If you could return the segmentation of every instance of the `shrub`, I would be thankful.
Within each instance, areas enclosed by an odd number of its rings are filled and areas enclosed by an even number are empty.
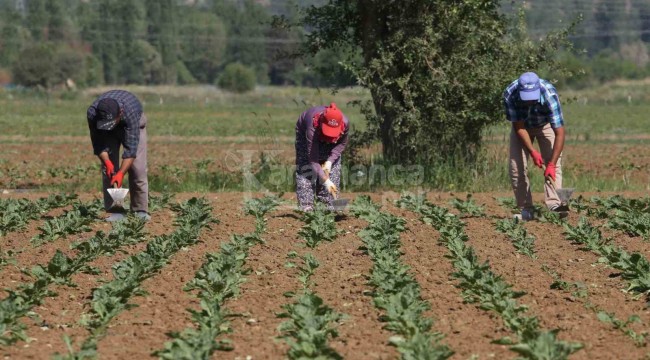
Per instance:
[[[227,65],[224,70],[218,81],[218,86],[225,90],[238,93],[244,93],[253,90],[255,86],[256,78],[254,70],[246,66],[239,63],[232,63]]]

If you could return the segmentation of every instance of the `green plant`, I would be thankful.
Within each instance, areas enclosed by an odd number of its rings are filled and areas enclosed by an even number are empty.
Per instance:
[[[39,227],[40,233],[31,238],[30,242],[35,246],[39,246],[47,242],[52,242],[60,238],[66,237],[67,235],[90,231],[91,229],[89,225],[94,221],[100,217],[100,211],[104,208],[99,199],[85,204],[81,203],[76,203],[71,211],[67,211],[62,215],[46,221],[43,225]]]
[[[588,292],[587,288],[585,284],[581,282],[569,282],[562,280],[561,276],[555,271],[550,268],[546,264],[542,265],[542,270],[552,277],[553,281],[550,286],[551,289],[556,289],[565,291],[571,293],[574,297],[581,298],[585,298],[588,296]]]
[[[466,199],[467,200],[463,200],[456,198],[451,201],[453,207],[460,212],[461,217],[484,217],[485,215],[484,207],[476,204],[472,198],[472,194],[467,194]]]
[[[231,63],[226,66],[217,83],[219,87],[225,90],[237,93],[243,93],[248,92],[254,89],[256,84],[256,78],[255,73],[251,68],[239,63]]]
[[[299,234],[304,240],[307,246],[314,249],[319,244],[324,241],[333,241],[338,236],[339,232],[336,228],[335,223],[335,214],[329,211],[322,205],[318,204],[313,211],[303,213],[303,221],[307,224],[300,229]]]
[[[278,317],[289,319],[279,325],[278,329],[282,334],[281,338],[285,340],[290,348],[287,354],[289,359],[342,359],[342,356],[328,345],[328,338],[338,336],[336,329],[332,324],[341,320],[342,316],[326,305],[320,297],[307,289],[298,299],[296,303],[286,304],[282,306],[285,312],[278,314]]]
[[[507,235],[511,240],[518,252],[534,259],[536,258],[534,246],[535,237],[529,234],[521,222],[520,222],[515,219],[504,219],[496,221],[495,227],[498,231]]]
[[[276,196],[266,196],[262,198],[257,198],[246,200],[244,204],[244,212],[255,217],[256,221],[256,232],[261,233],[265,231],[265,225],[266,223],[264,218],[269,211],[271,211],[280,205],[282,193]]]
[[[627,320],[623,321],[617,318],[614,313],[609,313],[601,310],[597,312],[597,316],[599,320],[603,322],[612,324],[613,327],[623,332],[627,336],[631,338],[634,341],[635,345],[640,347],[645,346],[647,342],[648,332],[644,331],[639,333],[630,328],[630,325],[636,323],[641,323],[641,318],[637,315],[633,315],[629,316]]]

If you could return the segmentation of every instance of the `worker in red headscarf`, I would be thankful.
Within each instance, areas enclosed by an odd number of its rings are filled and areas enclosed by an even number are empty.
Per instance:
[[[300,210],[309,211],[313,210],[315,197],[321,202],[327,204],[329,209],[333,209],[332,203],[338,194],[341,176],[341,155],[348,143],[349,121],[338,108],[334,102],[327,106],[319,106],[313,107],[302,113],[297,122],[295,147],[296,151],[296,191]]]

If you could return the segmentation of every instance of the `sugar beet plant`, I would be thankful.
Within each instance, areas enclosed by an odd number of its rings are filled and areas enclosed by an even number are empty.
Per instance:
[[[420,196],[405,193],[397,202],[397,206],[419,212],[422,217],[422,221],[431,225],[439,230],[441,242],[447,247],[452,264],[456,270],[452,275],[461,282],[457,285],[463,290],[462,294],[465,300],[470,303],[476,303],[481,309],[495,312],[500,315],[507,327],[516,335],[517,339],[504,338],[497,340],[498,343],[511,345],[510,349],[526,359],[566,359],[569,355],[582,348],[582,344],[560,341],[557,337],[558,330],[541,330],[538,317],[526,315],[527,307],[518,303],[517,299],[526,293],[516,291],[499,276],[494,273],[487,262],[481,263],[472,247],[466,244],[468,238],[464,231],[465,223],[455,216],[450,216],[447,210],[429,203]]]
[[[28,273],[34,279],[32,283],[20,285],[16,290],[7,290],[8,296],[0,302],[0,345],[8,345],[20,340],[26,340],[25,326],[18,320],[29,314],[34,306],[39,305],[46,296],[56,296],[54,292],[49,289],[50,285],[55,284],[75,286],[70,279],[72,275],[79,272],[95,273],[94,269],[87,264],[103,255],[113,255],[120,247],[141,241],[144,237],[144,221],[133,217],[121,222],[115,223],[112,230],[107,234],[99,230],[90,240],[75,244],[76,256],[72,258],[58,251],[47,264],[34,266]]]
[[[447,359],[455,353],[445,345],[441,344],[442,334],[432,331],[433,321],[423,315],[430,307],[428,303],[422,299],[420,286],[414,278],[409,267],[402,262],[400,258],[402,254],[400,249],[401,243],[400,235],[405,229],[405,220],[384,212],[366,196],[358,196],[352,205],[350,210],[353,215],[369,222],[368,226],[358,234],[365,244],[365,250],[373,262],[373,266],[369,282],[374,290],[372,294],[374,305],[383,312],[380,320],[386,323],[385,328],[397,335],[390,338],[390,343],[397,348],[403,359]]]
[[[0,236],[3,236],[10,232],[23,229],[29,221],[39,219],[42,214],[52,209],[69,205],[77,196],[73,194],[53,194],[46,198],[42,198],[35,201],[31,201],[26,199],[0,199]]]
[[[506,234],[513,244],[517,252],[534,259],[536,258],[534,246],[535,237],[529,234],[521,222],[514,219],[501,219],[496,222],[495,227],[499,232]]]
[[[467,199],[463,200],[456,198],[451,201],[451,205],[460,213],[461,217],[484,217],[485,215],[484,207],[477,204],[472,198],[472,194],[467,194],[466,198]]]
[[[202,229],[217,221],[212,216],[212,210],[206,199],[193,198],[185,202],[171,207],[178,214],[174,224],[177,228],[173,233],[156,237],[148,243],[145,250],[129,257],[113,265],[113,280],[104,284],[93,291],[89,314],[85,317],[84,322],[90,334],[87,339],[83,342],[79,351],[74,351],[71,340],[65,337],[69,353],[63,356],[57,355],[58,359],[83,359],[96,357],[97,343],[104,335],[111,320],[121,312],[134,306],[128,302],[134,296],[147,294],[141,285],[144,280],[156,274],[162,267],[166,265],[171,257],[182,248],[195,244],[199,241],[199,235]]]
[[[230,342],[225,339],[216,339],[232,331],[227,320],[229,313],[223,306],[230,299],[238,295],[240,287],[249,271],[246,267],[246,261],[251,247],[263,242],[261,236],[266,228],[266,214],[279,204],[277,197],[266,197],[259,199],[252,199],[245,202],[244,208],[246,213],[253,215],[256,219],[256,230],[252,233],[240,235],[233,235],[230,242],[221,246],[221,250],[217,253],[206,254],[206,260],[190,282],[185,286],[184,291],[192,291],[199,290],[197,296],[200,300],[200,310],[188,309],[195,326],[179,332],[172,332],[167,334],[172,340],[165,343],[164,349],[158,350],[153,354],[164,359],[209,359],[215,351],[232,349]]]
[[[306,245],[310,248],[314,248],[324,241],[332,241],[337,237],[339,233],[335,225],[335,213],[328,211],[323,205],[318,204],[313,211],[303,213],[303,221],[307,224],[299,231],[299,235],[305,240]]]
[[[71,211],[66,211],[63,215],[47,220],[44,224],[39,227],[40,233],[36,235],[30,240],[33,246],[39,246],[45,243],[54,241],[60,238],[64,238],[68,235],[91,231],[90,224],[100,217],[100,212],[104,208],[100,200],[95,200],[87,203],[75,203]]]

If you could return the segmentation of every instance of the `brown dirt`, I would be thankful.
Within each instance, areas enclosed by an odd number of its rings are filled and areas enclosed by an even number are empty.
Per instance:
[[[233,333],[226,337],[234,342],[235,351],[227,353],[219,352],[213,358],[245,359],[249,354],[254,359],[273,359],[285,357],[287,346],[278,337],[277,327],[283,320],[276,317],[283,304],[292,302],[282,294],[300,287],[295,270],[284,268],[287,253],[294,250],[301,254],[311,251],[321,264],[315,275],[313,289],[335,310],[348,316],[338,327],[340,336],[330,342],[332,347],[348,359],[380,359],[397,357],[396,349],[386,344],[390,335],[378,320],[380,314],[372,305],[365,278],[372,266],[371,260],[358,249],[362,244],[357,234],[366,224],[349,216],[336,224],[346,232],[333,242],[323,244],[313,250],[302,247],[296,233],[303,223],[288,209],[280,209],[269,216],[268,231],[264,236],[266,243],[252,248],[247,265],[253,270],[241,288],[241,296],[226,303],[227,309],[240,316],[231,318]],[[600,322],[593,311],[585,307],[586,300],[562,291],[549,289],[553,279],[540,268],[544,264],[561,274],[564,281],[585,283],[589,290],[589,302],[623,319],[635,313],[645,322],[632,327],[637,331],[647,330],[649,314],[644,303],[621,291],[627,285],[616,272],[596,263],[597,257],[564,239],[558,226],[536,222],[527,223],[526,227],[536,238],[537,260],[517,254],[507,238],[494,229],[493,218],[467,219],[469,242],[482,260],[489,260],[493,270],[517,289],[528,292],[519,302],[530,306],[530,313],[538,316],[544,329],[560,328],[561,339],[582,342],[586,347],[570,358],[577,359],[643,358],[646,349],[635,347],[632,340],[608,324]],[[218,251],[219,244],[229,239],[230,234],[252,231],[253,220],[240,212],[243,195],[239,193],[207,194],[221,223],[201,234],[203,242],[178,252],[160,273],[144,282],[148,295],[131,299],[138,307],[122,313],[113,321],[106,337],[99,343],[101,357],[110,359],[147,358],[167,341],[166,332],[192,326],[187,308],[197,308],[196,297],[181,290],[204,260],[204,253]],[[440,234],[432,228],[420,223],[417,215],[394,207],[389,203],[396,193],[374,194],[374,200],[385,203],[384,209],[406,218],[409,229],[402,234],[404,262],[411,266],[414,275],[421,287],[423,298],[432,305],[426,315],[436,320],[432,329],[445,335],[443,342],[457,352],[453,359],[465,359],[476,353],[481,358],[513,358],[514,354],[504,346],[492,344],[492,340],[511,334],[499,317],[462,301],[456,280],[450,277],[453,270],[446,256],[447,250],[436,242]],[[43,305],[34,309],[40,318],[25,319],[29,336],[37,339],[28,344],[22,342],[2,349],[0,355],[10,359],[41,359],[64,349],[62,337],[65,333],[79,341],[86,336],[86,331],[78,322],[87,311],[91,290],[112,277],[110,270],[114,263],[142,249],[145,243],[127,249],[127,253],[99,259],[92,264],[101,270],[98,276],[79,274],[74,277],[77,288],[52,287],[60,296],[45,299]],[[89,237],[89,232],[51,243],[35,249],[27,246],[16,257],[19,265],[25,267],[44,262],[58,249],[70,254],[68,246],[71,241]],[[27,230],[10,234],[2,239],[3,249],[18,249],[25,244],[43,221],[30,222]],[[146,227],[152,236],[172,232],[172,211],[162,210]],[[505,217],[509,214],[495,202],[495,197],[511,197],[510,193],[475,194],[476,201],[485,204],[490,216]],[[616,242],[627,249],[649,254],[650,244],[612,231]],[[10,267],[3,269],[0,285],[11,288],[28,279]],[[430,194],[430,199],[437,204],[449,207],[448,201],[454,197],[464,198],[464,194]],[[99,222],[93,225],[93,232],[108,226]],[[178,200],[202,194],[178,194]],[[579,217],[573,213],[569,221],[576,222]],[[30,198],[44,195],[29,193]]]

